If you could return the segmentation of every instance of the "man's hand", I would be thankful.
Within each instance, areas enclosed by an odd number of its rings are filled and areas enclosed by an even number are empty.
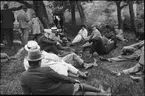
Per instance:
[[[56,45],[59,45],[61,43],[57,42]]]
[[[75,79],[76,83],[80,83],[80,81],[76,79],[76,81]]]
[[[87,77],[85,72],[78,71],[78,75],[81,77],[86,78]]]

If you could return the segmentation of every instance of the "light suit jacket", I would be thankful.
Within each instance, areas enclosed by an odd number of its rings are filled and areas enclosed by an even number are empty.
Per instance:
[[[19,22],[20,28],[28,28],[29,26],[28,21],[29,23],[29,20],[27,14],[25,12],[21,12],[19,15],[18,13],[17,20]]]

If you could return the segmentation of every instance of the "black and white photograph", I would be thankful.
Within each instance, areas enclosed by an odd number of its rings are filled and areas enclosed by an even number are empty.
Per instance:
[[[144,79],[144,40],[144,0],[62,0],[16,0],[10,1],[4,0],[6,1],[0,1],[1,22],[1,32],[0,49],[1,54],[0,59],[1,59],[0,66],[0,95],[67,95],[94,96],[145,96]]]

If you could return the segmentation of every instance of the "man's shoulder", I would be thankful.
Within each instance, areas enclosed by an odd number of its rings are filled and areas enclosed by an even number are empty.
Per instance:
[[[42,39],[46,39],[43,33],[38,39],[41,40]]]

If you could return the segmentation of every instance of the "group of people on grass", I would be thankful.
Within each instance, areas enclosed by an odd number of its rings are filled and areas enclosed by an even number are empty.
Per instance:
[[[25,94],[45,94],[58,95],[56,94],[71,95],[103,95],[107,96],[112,94],[109,87],[108,90],[104,91],[103,87],[100,83],[99,88],[96,88],[90,85],[84,84],[77,80],[76,78],[79,78],[86,79],[89,73],[88,71],[83,72],[78,69],[82,68],[86,69],[93,66],[97,66],[96,59],[94,58],[95,61],[92,63],[85,63],[84,61],[79,54],[75,53],[75,50],[71,47],[80,42],[81,42],[82,39],[87,46],[82,46],[82,50],[87,47],[88,48],[89,46],[90,50],[89,52],[91,57],[95,56],[92,54],[96,53],[100,56],[100,60],[105,61],[111,62],[116,61],[116,62],[124,60],[130,60],[134,59],[139,60],[137,64],[133,67],[128,69],[126,69],[120,72],[116,72],[112,71],[113,75],[119,76],[122,74],[131,74],[130,76],[133,80],[140,80],[144,77],[136,77],[132,75],[133,74],[143,74],[144,68],[144,41],[140,41],[136,43],[129,46],[125,46],[123,47],[121,56],[110,58],[103,58],[101,55],[107,54],[112,50],[117,47],[117,42],[118,40],[127,41],[127,40],[120,36],[122,39],[118,38],[116,35],[109,39],[102,35],[98,29],[94,26],[92,26],[93,32],[88,37],[88,32],[86,27],[83,24],[78,34],[72,41],[69,46],[66,47],[62,46],[61,38],[60,37],[55,35],[57,29],[53,27],[50,29],[45,29],[45,33],[43,35],[38,38],[37,42],[35,41],[30,41],[25,45],[25,49],[28,53],[27,57],[24,60],[24,67],[26,71],[22,73],[21,84]],[[62,49],[65,53],[66,54],[61,53]],[[82,35],[84,31],[85,35]],[[85,39],[82,37],[85,36]],[[91,44],[86,44],[86,43],[90,43]]]
[[[144,70],[144,41],[140,41],[135,44],[128,46],[124,46],[122,50],[122,54],[117,57],[108,58],[104,58],[100,55],[108,54],[111,51],[117,47],[117,41],[120,40],[124,42],[128,42],[128,40],[124,38],[122,30],[115,27],[115,35],[108,39],[105,35],[101,33],[97,27],[98,26],[91,25],[92,31],[90,35],[89,35],[86,25],[81,25],[81,29],[73,40],[69,42],[66,36],[62,36],[58,34],[58,30],[57,26],[53,26],[49,29],[44,29],[40,21],[36,16],[34,12],[31,22],[28,18],[26,13],[27,9],[24,5],[23,7],[24,13],[20,13],[17,18],[18,23],[19,22],[22,33],[22,40],[24,48],[27,52],[27,55],[24,59],[24,66],[25,70],[22,74],[20,79],[21,83],[21,86],[23,90],[24,94],[31,94],[35,95],[39,94],[50,95],[92,95],[111,96],[111,89],[109,88],[105,91],[101,83],[98,88],[81,82],[76,78],[86,79],[89,73],[88,71],[81,71],[79,68],[87,69],[93,66],[96,67],[97,65],[96,60],[94,54],[98,55],[100,60],[110,62],[135,59],[139,61],[133,68],[126,69],[121,72],[113,72],[116,76],[120,76],[122,74],[131,74],[130,77],[133,79],[140,79],[144,77],[134,77],[132,74],[143,74]],[[76,44],[81,42],[82,40],[84,44],[81,49],[81,51],[85,51],[86,48],[89,48],[89,55],[94,58],[94,63],[86,63],[76,51],[72,46],[77,46]],[[34,33],[34,38],[28,42],[29,28],[31,24],[33,35]],[[4,23],[6,19],[5,15],[6,11],[5,11],[2,16],[2,23]],[[9,34],[10,32],[9,28],[5,28],[5,32],[7,30]],[[7,11],[8,7],[9,6],[5,5],[4,7]],[[7,13],[13,17],[12,13],[7,12]],[[65,44],[67,46],[63,46],[65,42],[71,44]],[[12,18],[10,22],[15,22]],[[12,47],[11,45],[10,43],[10,47]]]
[[[89,73],[88,71],[83,72],[78,69],[82,68],[86,69],[92,66],[97,66],[96,60],[92,63],[85,63],[83,59],[77,54],[76,55],[75,50],[66,50],[67,49],[72,49],[71,46],[75,46],[75,43],[79,43],[82,40],[86,41],[84,43],[88,42],[93,44],[87,44],[90,46],[83,46],[82,50],[86,47],[90,47],[90,56],[93,57],[93,53],[97,53],[98,55],[107,54],[113,49],[117,47],[116,46],[118,38],[117,36],[112,37],[110,40],[108,39],[97,30],[96,27],[92,26],[93,31],[91,35],[90,36],[86,36],[86,39],[83,39],[81,32],[87,32],[86,26],[82,25],[80,30],[78,34],[71,43],[70,46],[64,47],[60,44],[62,43],[60,38],[55,35],[55,31],[53,29],[55,28],[45,30],[45,33],[41,36],[40,37],[37,42],[32,40],[28,41],[28,42],[25,46],[25,50],[26,50],[28,54],[27,55],[24,59],[24,67],[26,71],[22,73],[21,80],[21,85],[25,94],[38,94],[59,95],[83,95],[110,96],[111,94],[110,88],[109,88],[105,91],[100,83],[99,88],[98,88],[82,83],[78,80],[75,78],[79,78],[86,79]],[[130,76],[133,80],[137,79],[140,80],[144,77],[134,77],[132,74],[138,74],[143,74],[144,68],[144,41],[140,41],[136,43],[129,46],[125,46],[123,47],[121,56],[110,58],[103,58],[101,55],[99,60],[111,62],[116,61],[116,62],[124,60],[130,60],[134,59],[139,60],[137,64],[133,67],[128,69],[126,69],[120,72],[115,72],[111,71],[115,74],[113,75],[119,76],[122,74],[130,74]],[[61,50],[65,51],[66,54],[61,55]],[[55,51],[55,50],[60,51],[60,53]],[[93,47],[95,47],[93,51],[92,50]],[[56,49],[59,48],[61,49]]]

